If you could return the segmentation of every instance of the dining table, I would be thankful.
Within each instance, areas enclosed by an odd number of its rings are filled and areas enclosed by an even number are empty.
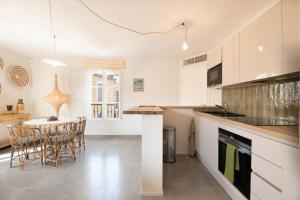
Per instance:
[[[59,125],[69,123],[79,122],[79,118],[73,117],[64,117],[62,118],[58,118],[58,120],[50,121],[49,122],[48,118],[41,118],[33,119],[26,121],[23,122],[24,125],[36,127],[41,128],[41,132],[43,128],[44,127],[50,125]]]

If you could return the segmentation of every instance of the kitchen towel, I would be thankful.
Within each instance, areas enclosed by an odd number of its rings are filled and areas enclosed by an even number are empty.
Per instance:
[[[239,152],[237,151],[235,151],[235,170],[238,171],[240,170],[240,165]]]
[[[235,161],[235,152],[236,148],[232,145],[231,144],[227,144],[226,150],[226,154],[225,169],[224,175],[232,184],[234,181],[234,177]]]
[[[191,125],[191,131],[188,139],[189,141],[189,154],[192,158],[193,157],[196,155],[195,146],[195,123],[193,118]]]

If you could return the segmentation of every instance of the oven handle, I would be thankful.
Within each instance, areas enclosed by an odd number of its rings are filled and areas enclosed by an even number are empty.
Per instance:
[[[223,137],[219,137],[219,140],[224,143],[226,144],[230,144],[234,146],[235,146],[237,151],[243,154],[247,154],[251,156],[251,150],[248,149],[238,144],[233,140],[230,140]]]

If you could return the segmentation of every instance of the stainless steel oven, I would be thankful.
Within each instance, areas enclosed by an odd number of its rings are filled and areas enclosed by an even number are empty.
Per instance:
[[[250,195],[251,169],[251,140],[248,139],[228,131],[221,128],[219,128],[219,147],[218,164],[218,168],[221,173],[228,179],[228,174],[230,174],[230,182],[248,199],[250,199]],[[230,143],[231,147],[231,151],[233,149],[234,154],[229,155],[227,149]],[[232,158],[227,158],[230,157]]]
[[[219,64],[215,66],[216,67],[210,68],[207,72],[207,86],[209,87],[218,85],[222,84],[222,63]]]

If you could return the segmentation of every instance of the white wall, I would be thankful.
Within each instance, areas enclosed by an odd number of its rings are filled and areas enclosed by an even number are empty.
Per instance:
[[[133,106],[144,105],[178,105],[179,88],[178,61],[172,58],[168,59],[140,59],[126,59],[126,67],[122,74],[122,90],[121,100],[123,110]],[[60,115],[63,116],[89,116],[89,93],[88,72],[81,66],[72,66],[54,69],[51,67],[42,63],[36,59],[32,64],[33,78],[31,95],[32,99],[32,111],[35,116],[47,116],[54,113],[52,109],[42,98],[52,90],[54,72],[58,72],[58,79],[59,85],[62,91],[70,95],[70,101],[67,106],[63,106]],[[109,121],[89,120],[87,127],[87,134],[95,135],[116,134],[114,135],[131,134],[141,134],[141,117],[134,115],[123,115],[120,121]],[[133,78],[144,78],[145,84],[145,92],[133,92]],[[77,62],[81,64],[83,62]]]
[[[4,58],[5,64],[4,68],[2,71],[0,68],[0,83],[2,87],[2,91],[0,94],[0,113],[2,113],[6,111],[6,105],[11,104],[9,105],[14,105],[14,110],[15,110],[18,99],[23,99],[25,104],[25,108],[26,112],[31,110],[30,105],[30,97],[29,99],[31,84],[23,88],[17,87],[11,84],[8,79],[7,73],[11,66],[18,65],[25,67],[30,73],[31,71],[30,66],[29,59],[23,56],[7,50],[0,48],[0,57]]]
[[[201,63],[190,64],[192,65],[181,66],[179,70],[180,81],[180,85],[179,90],[180,90],[179,99],[180,105],[196,105],[207,104],[207,71],[206,66],[207,68],[207,62],[199,62]]]
[[[194,113],[192,109],[166,109],[164,113],[163,118],[164,125],[172,126],[176,128],[176,154],[181,154],[185,155],[189,153],[189,135],[191,132],[191,128],[192,122],[194,115]]]
[[[31,84],[23,88],[16,87],[12,84],[9,82],[7,73],[11,66],[18,65],[19,65],[25,68],[30,72],[31,71],[29,61],[29,59],[23,56],[7,50],[0,48],[0,57],[4,59],[5,65],[3,70],[0,69],[0,83],[2,88],[2,92],[0,94],[0,114],[1,114],[6,111],[7,111],[6,105],[14,105],[13,110],[15,111],[16,110],[16,106],[18,99],[23,99],[25,104],[25,111],[28,112],[31,110],[30,105],[30,94]],[[7,130],[4,124],[0,124],[0,147],[7,146],[5,145],[9,144],[9,140],[7,134]]]

